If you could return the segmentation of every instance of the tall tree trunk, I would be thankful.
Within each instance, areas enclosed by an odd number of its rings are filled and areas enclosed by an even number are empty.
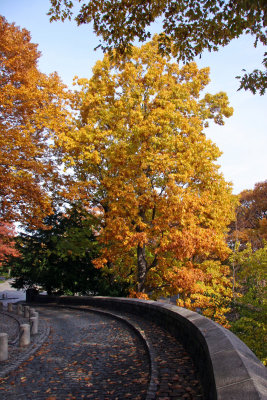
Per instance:
[[[138,292],[140,292],[144,291],[144,286],[147,270],[147,264],[145,256],[145,245],[139,246],[141,245],[138,245],[137,250],[137,259],[138,275],[137,288]]]

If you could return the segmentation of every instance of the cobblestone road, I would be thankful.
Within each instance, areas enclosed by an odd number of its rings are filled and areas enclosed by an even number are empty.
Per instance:
[[[133,330],[124,323],[108,316],[90,311],[90,307],[83,307],[86,311],[79,309],[40,307],[38,310],[42,319],[46,319],[47,323],[51,326],[51,333],[48,340],[35,355],[31,357],[16,370],[6,377],[0,380],[0,398],[4,400],[37,399],[55,400],[76,399],[111,400],[134,399],[138,400],[145,399],[149,385],[150,375],[149,357],[143,341]],[[114,313],[120,315],[144,332],[156,369],[155,390],[152,398],[158,400],[203,400],[202,389],[192,361],[181,345],[167,332],[153,323],[131,314]]]
[[[0,313],[0,332],[4,332],[8,334],[8,338],[9,342],[11,342],[15,339],[18,334],[19,329],[19,325],[17,321],[13,318],[9,316],[4,314],[5,313]]]
[[[45,399],[49,400],[62,399],[101,399],[145,399],[149,376],[149,360],[143,344],[139,338],[126,326],[118,321],[100,315],[62,309],[40,309],[41,316],[46,318],[52,327],[49,339],[38,352],[7,377],[0,380],[0,395],[2,400],[12,399]]]
[[[199,378],[191,358],[180,343],[164,329],[148,320],[132,314],[112,311],[112,313],[127,318],[128,321],[131,321],[145,333],[146,339],[152,349],[154,361],[156,365],[158,378],[156,379],[157,387],[155,391],[155,399],[160,400],[200,400],[204,399],[203,393]]]

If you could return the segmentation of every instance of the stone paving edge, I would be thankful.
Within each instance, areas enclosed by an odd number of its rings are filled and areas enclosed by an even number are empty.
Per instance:
[[[15,320],[18,324],[18,333],[14,340],[13,340],[9,342],[8,343],[12,345],[16,343],[17,341],[18,343],[19,337],[19,330],[20,322],[18,318],[14,315],[10,313],[5,311],[1,311],[1,314],[5,315]]]
[[[44,326],[41,333],[35,336],[33,342],[28,346],[27,347],[22,353],[18,354],[18,356],[16,360],[3,367],[0,372],[0,378],[4,378],[5,377],[10,373],[17,369],[20,365],[36,353],[45,342],[47,340],[50,333],[50,327],[46,322],[46,321],[42,319],[42,323]],[[16,319],[14,315],[11,316]],[[19,347],[18,350],[19,352]]]
[[[69,305],[90,306],[141,315],[145,315],[145,318],[159,324],[180,341],[191,355],[199,372],[206,399],[211,400],[244,400],[244,398],[251,400],[267,400],[267,372],[266,368],[249,348],[231,332],[209,319],[199,314],[180,307],[150,300],[96,296],[57,296],[35,295],[28,297],[29,302],[47,305],[48,303]]]
[[[62,308],[66,309],[75,310],[80,310],[86,312],[91,312],[108,316],[121,322],[126,324],[129,328],[133,330],[143,342],[148,355],[150,367],[150,378],[147,392],[146,396],[146,400],[152,400],[156,398],[156,394],[157,386],[156,382],[159,376],[157,364],[155,360],[155,352],[153,348],[147,339],[144,331],[136,324],[135,324],[126,317],[124,316],[115,314],[109,311],[99,309],[94,307],[89,307],[75,306],[52,304],[35,304],[35,306],[40,307]]]

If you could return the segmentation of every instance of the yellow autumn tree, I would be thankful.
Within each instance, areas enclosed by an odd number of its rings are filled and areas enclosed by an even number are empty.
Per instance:
[[[96,207],[101,212],[102,228],[99,234],[99,240],[103,244],[101,257],[95,260],[95,267],[111,268],[131,282],[135,293],[149,293],[155,296],[182,292],[182,281],[178,289],[176,276],[183,271],[189,282],[194,275],[197,289],[200,281],[208,281],[207,268],[201,264],[206,260],[223,260],[228,254],[225,238],[226,228],[233,217],[233,198],[230,185],[225,181],[216,162],[221,153],[215,144],[204,135],[203,129],[209,119],[223,125],[223,118],[231,116],[233,111],[229,105],[227,95],[222,92],[214,95],[206,94],[201,98],[200,93],[209,82],[209,68],[199,69],[195,63],[181,67],[169,58],[160,56],[157,51],[157,36],[151,42],[133,50],[132,55],[121,60],[114,52],[112,57],[107,55],[94,66],[92,79],[77,79],[81,89],[77,94],[76,106],[80,113],[76,121],[76,128],[61,138],[60,146],[65,146],[65,162],[75,170],[77,195],[91,208]],[[206,291],[200,288],[202,294]]]
[[[35,225],[39,224],[43,217],[51,212],[51,199],[50,194],[61,184],[57,172],[55,148],[52,146],[57,135],[65,129],[67,121],[66,103],[68,94],[56,73],[47,76],[38,70],[38,60],[40,56],[36,44],[31,43],[30,33],[25,29],[21,29],[13,24],[8,23],[4,17],[0,16],[0,88],[0,192],[0,217],[6,221],[13,221],[17,220]]]

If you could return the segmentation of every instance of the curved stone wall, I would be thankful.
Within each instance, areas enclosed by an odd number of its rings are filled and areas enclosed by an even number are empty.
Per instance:
[[[58,304],[87,305],[114,310],[129,312],[140,315],[161,325],[180,341],[191,355],[199,371],[207,400],[246,400],[267,399],[267,370],[250,349],[232,333],[218,324],[194,312],[175,306],[159,302],[124,298],[98,297],[73,297],[69,296],[53,297],[38,295],[33,300],[37,302],[54,302]]]

